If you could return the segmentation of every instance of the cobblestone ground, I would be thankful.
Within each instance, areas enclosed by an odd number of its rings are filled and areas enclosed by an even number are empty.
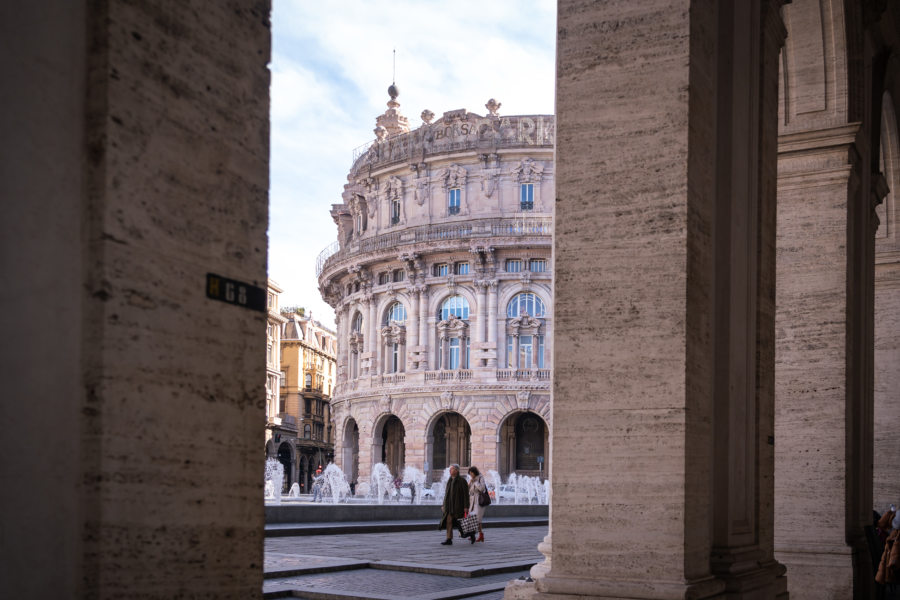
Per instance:
[[[486,542],[473,544],[456,537],[452,546],[442,546],[443,532],[433,531],[323,535],[268,538],[265,543],[266,597],[302,597],[309,598],[412,599],[435,600],[464,597],[486,600],[500,600],[504,586],[509,580],[526,575],[531,565],[543,559],[536,547],[546,534],[546,526],[485,530]]]

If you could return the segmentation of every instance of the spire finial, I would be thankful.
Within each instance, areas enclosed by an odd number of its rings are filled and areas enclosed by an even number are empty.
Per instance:
[[[394,48],[393,51],[393,66],[392,83],[396,83],[396,48]]]

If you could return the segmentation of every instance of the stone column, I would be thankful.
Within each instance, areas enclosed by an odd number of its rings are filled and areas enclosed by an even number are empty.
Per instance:
[[[428,356],[429,352],[428,317],[427,303],[428,295],[427,286],[422,285],[418,293],[419,309],[418,313],[419,321],[419,343],[427,348],[422,352],[419,366],[420,370],[428,370],[429,366]]]
[[[476,296],[477,307],[476,308],[477,321],[473,336],[474,342],[479,343],[487,340],[487,321],[486,290],[487,286],[484,281],[475,281],[477,291]]]
[[[415,291],[415,288],[411,286],[409,289],[410,307],[407,319],[406,336],[407,338],[404,350],[404,366],[409,359],[405,350],[406,347],[415,347],[419,345],[418,336],[419,331],[418,314],[418,295]]]
[[[497,338],[498,298],[498,280],[490,280],[488,283],[489,289],[488,311],[487,318],[487,336],[486,341],[494,347],[495,357],[488,359],[488,367],[497,368],[497,360],[496,355],[499,355],[500,349],[496,347]]]
[[[556,363],[553,381],[552,447],[553,483],[550,535],[540,549],[551,559],[531,572],[537,576],[531,595],[559,600],[572,596],[643,599],[776,598],[780,569],[772,556],[772,389],[770,381],[774,343],[774,224],[778,50],[777,1],[649,1],[623,6],[579,0],[558,1],[558,45],[554,314]],[[605,143],[595,144],[601,127]]]
[[[377,300],[374,294],[368,298],[368,313],[369,333],[366,345],[370,354],[369,363],[368,375],[376,375],[381,372],[377,367],[377,346],[379,345],[378,334]]]

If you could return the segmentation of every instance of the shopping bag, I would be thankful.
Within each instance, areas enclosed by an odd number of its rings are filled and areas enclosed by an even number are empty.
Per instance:
[[[477,532],[478,524],[477,515],[470,513],[469,515],[459,520],[459,527],[461,535],[465,537]]]

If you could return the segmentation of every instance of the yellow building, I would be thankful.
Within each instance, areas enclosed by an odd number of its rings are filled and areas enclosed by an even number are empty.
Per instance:
[[[333,424],[330,402],[336,378],[336,347],[335,332],[326,328],[320,323],[300,313],[287,314],[281,337],[281,367],[280,406],[284,423],[296,423],[295,436],[289,441],[293,451],[290,472],[290,482],[300,482],[301,491],[305,493],[310,489],[310,481],[318,468],[324,468],[334,458],[334,445]]]

